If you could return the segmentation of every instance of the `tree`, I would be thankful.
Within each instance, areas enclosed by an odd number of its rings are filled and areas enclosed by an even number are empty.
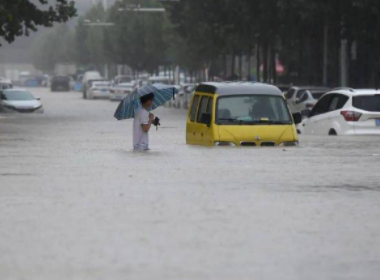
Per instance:
[[[43,34],[37,39],[35,43],[32,47],[32,53],[33,63],[36,68],[42,71],[47,72],[52,72],[54,69],[56,64],[64,62],[71,62],[74,60],[74,56],[72,47],[74,39],[72,30],[65,24],[61,24]]]
[[[29,35],[30,31],[36,32],[38,26],[52,27],[55,22],[67,22],[68,20],[76,15],[76,11],[74,1],[64,0],[55,0],[55,5],[49,4],[47,0],[38,0],[39,5],[34,4],[29,0],[0,0],[0,36],[10,43],[14,41],[16,37],[24,35]]]
[[[164,39],[165,35],[164,33],[165,19],[162,14],[149,14],[124,11],[118,10],[128,4],[134,3],[130,0],[117,3],[111,8],[108,21],[115,23],[115,27],[110,29],[105,32],[105,46],[107,57],[117,64],[129,65],[135,71],[147,71],[154,74],[159,66],[166,63],[167,53],[166,51],[167,47]],[[144,7],[154,5],[154,1],[146,0],[141,3]]]

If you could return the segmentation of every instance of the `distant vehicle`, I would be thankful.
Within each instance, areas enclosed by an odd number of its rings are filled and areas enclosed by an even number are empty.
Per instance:
[[[2,80],[0,80],[0,90],[9,89],[13,88],[13,85],[11,81],[4,79]]]
[[[132,93],[135,88],[135,83],[123,83],[115,86],[110,89],[110,100],[113,101],[120,101],[122,100],[131,93]]]
[[[156,84],[158,83],[167,85],[171,85],[173,84],[172,80],[168,77],[162,76],[152,76],[154,77],[150,77],[148,81],[149,84]]]
[[[91,83],[91,87],[89,89],[87,93],[87,98],[90,99],[109,99],[110,97],[110,95],[111,83],[107,81],[95,81]]]
[[[191,145],[212,146],[245,146],[250,147],[261,146],[265,147],[270,146],[296,146],[298,143],[298,137],[295,125],[301,122],[302,118],[300,113],[291,115],[288,107],[282,93],[277,87],[265,84],[257,83],[205,83],[200,85],[196,88],[188,114],[186,135],[187,143]]]
[[[190,102],[192,94],[197,86],[197,84],[182,84],[180,88],[179,92],[176,97],[175,100],[172,101],[173,105],[175,108],[179,108],[188,109],[188,105]]]
[[[52,92],[61,91],[70,91],[72,87],[72,78],[67,76],[55,76],[57,77],[53,77],[51,81],[51,90]]]
[[[359,90],[349,89],[341,89],[330,92],[322,97],[312,109],[302,113],[308,117],[303,121],[299,127],[300,132],[305,134],[326,135],[380,135],[380,91],[368,89]]]
[[[0,91],[0,109],[4,112],[8,112],[31,113],[44,113],[44,109],[42,104],[39,98],[35,98],[29,91],[22,89],[8,89]]]
[[[118,76],[116,76],[113,81],[113,85],[115,86],[121,84],[127,83],[131,83],[133,79],[131,78],[133,77],[122,75]]]
[[[89,71],[84,74],[82,84],[82,88],[83,98],[86,99],[87,99],[87,92],[88,90],[91,86],[91,81],[100,81],[104,80],[98,71]]]
[[[297,113],[302,111],[308,108],[312,108],[321,97],[326,93],[332,89],[321,87],[300,87],[294,86],[287,91],[285,95],[290,109],[292,113]],[[300,99],[303,97],[303,100]]]

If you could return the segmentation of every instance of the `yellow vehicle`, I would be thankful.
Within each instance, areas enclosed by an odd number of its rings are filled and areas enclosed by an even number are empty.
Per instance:
[[[295,124],[302,122],[302,116],[298,113],[292,116],[282,93],[278,88],[270,85],[258,83],[247,83],[204,83],[199,85],[196,89],[188,112],[186,137],[188,145],[215,146],[296,146],[298,143],[298,136]]]

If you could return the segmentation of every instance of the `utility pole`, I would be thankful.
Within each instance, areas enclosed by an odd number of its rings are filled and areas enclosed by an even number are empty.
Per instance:
[[[326,86],[328,85],[328,51],[328,35],[329,37],[328,27],[327,23],[325,23],[324,32],[324,41],[323,60],[323,85]]]

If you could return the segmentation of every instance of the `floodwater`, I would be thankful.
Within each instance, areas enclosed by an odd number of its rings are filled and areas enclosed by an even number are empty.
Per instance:
[[[132,153],[132,121],[117,122],[112,116],[118,104],[105,100],[82,100],[81,93],[51,93],[46,89],[33,89],[34,95],[41,97],[45,107],[45,115],[0,115],[0,272],[2,280],[51,280],[135,280],[253,279],[268,280],[379,280],[380,269],[380,137],[323,137],[301,136],[301,146],[297,148],[216,148],[191,147],[185,145],[185,128],[186,110],[162,108],[155,113],[161,118],[162,128],[150,132],[152,151],[147,153]]]

